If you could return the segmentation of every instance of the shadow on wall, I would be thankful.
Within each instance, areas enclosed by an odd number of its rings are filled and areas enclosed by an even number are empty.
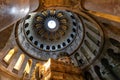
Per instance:
[[[102,58],[101,61],[101,63],[109,73],[111,76],[108,76],[113,78],[113,80],[120,80],[119,75],[118,77],[117,73],[114,72],[112,64],[111,66],[109,62],[106,58]]]
[[[85,70],[84,75],[85,80],[94,80],[90,72],[86,71]]]
[[[115,53],[113,49],[109,48],[110,49],[107,49],[108,56],[110,57],[117,62],[120,62],[120,53]]]
[[[94,69],[100,80],[106,80],[105,77],[104,79],[100,71],[100,67],[96,65],[95,67],[94,65]]]
[[[9,39],[10,36],[13,29],[13,27],[11,26],[6,29],[0,32],[0,51],[4,48],[6,44]]]

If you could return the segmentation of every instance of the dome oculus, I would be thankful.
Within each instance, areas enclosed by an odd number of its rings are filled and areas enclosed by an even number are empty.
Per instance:
[[[56,21],[52,20],[49,20],[47,24],[49,29],[55,29],[56,27]]]

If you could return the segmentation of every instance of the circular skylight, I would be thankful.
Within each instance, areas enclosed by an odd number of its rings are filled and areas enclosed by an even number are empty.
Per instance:
[[[57,28],[56,27],[56,21],[52,20],[48,21],[48,28],[53,29]]]

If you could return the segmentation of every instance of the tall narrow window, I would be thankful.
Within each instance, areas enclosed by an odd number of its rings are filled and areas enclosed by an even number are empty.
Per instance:
[[[32,64],[32,60],[30,58],[27,63],[24,71],[29,74],[29,73],[31,69]]]
[[[21,67],[24,60],[25,56],[24,54],[21,54],[17,62],[14,67],[14,69],[19,70],[20,70]]]
[[[5,56],[3,60],[7,63],[11,62],[10,61],[10,60],[14,54],[18,51],[17,47],[14,47],[14,48],[10,50],[6,56]]]
[[[84,62],[80,55],[78,54],[80,53],[76,53],[75,56],[76,61],[77,59],[78,66],[82,66],[80,65],[84,64]]]

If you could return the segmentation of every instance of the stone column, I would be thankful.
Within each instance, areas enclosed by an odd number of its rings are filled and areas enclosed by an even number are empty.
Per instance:
[[[35,68],[36,64],[36,60],[33,60],[32,63],[31,70],[30,68],[30,72],[29,75],[30,73],[29,77],[31,77],[31,75],[33,72]]]
[[[21,78],[24,72],[24,70],[28,61],[29,57],[27,56],[25,56],[25,58],[21,68],[18,73],[18,74]]]
[[[7,55],[10,50],[11,45],[12,46],[10,42],[6,43],[6,46],[1,50],[0,55],[0,61]],[[14,47],[13,46],[13,48],[14,48]]]
[[[15,56],[13,56],[11,61],[7,69],[12,72],[13,69],[17,61],[20,56],[20,54],[23,52],[19,52],[15,54],[13,55]]]

